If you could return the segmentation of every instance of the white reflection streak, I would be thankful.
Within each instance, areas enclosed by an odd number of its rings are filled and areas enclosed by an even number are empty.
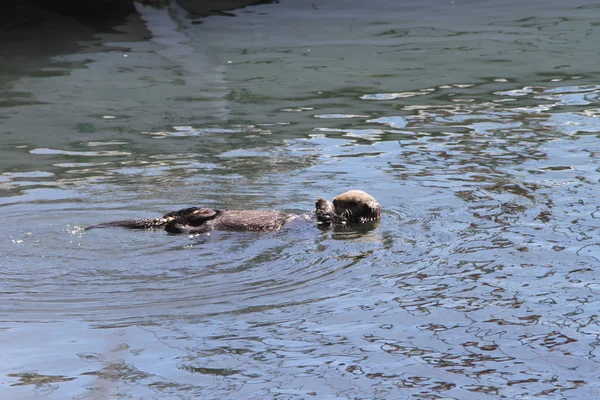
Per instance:
[[[211,65],[205,51],[198,46],[208,41],[193,40],[193,26],[187,16],[187,12],[178,5],[175,0],[170,0],[166,6],[158,8],[135,1],[134,4],[141,18],[152,35],[152,41],[160,45],[164,48],[156,52],[160,56],[164,57],[180,68],[186,81],[185,86],[199,89],[194,92],[195,97],[205,93],[215,107],[211,111],[211,117],[227,118],[229,112],[225,98],[227,93],[223,65]]]

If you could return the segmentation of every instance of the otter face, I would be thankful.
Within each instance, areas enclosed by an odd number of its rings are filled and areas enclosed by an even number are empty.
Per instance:
[[[381,208],[377,201],[371,196],[365,192],[360,190],[351,190],[334,198],[333,203],[335,214],[342,220],[348,223],[363,223],[380,219],[381,213]]]
[[[333,204],[329,201],[322,198],[318,198],[315,204],[315,214],[319,222],[326,224],[333,222],[336,217],[336,213]]]

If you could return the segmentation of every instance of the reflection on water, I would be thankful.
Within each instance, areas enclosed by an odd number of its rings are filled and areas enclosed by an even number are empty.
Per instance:
[[[598,75],[589,50],[599,39],[592,4],[530,4],[504,8],[493,2],[433,4],[379,1],[378,5],[284,2],[237,10],[236,15],[193,20],[174,3],[167,9],[140,8],[108,32],[80,33],[89,39],[51,59],[37,62],[41,70],[57,63],[69,73],[41,75],[0,71],[0,215],[0,325],[2,398],[94,399],[99,398],[451,398],[455,399],[598,398],[598,284],[594,272],[600,261],[598,194]],[[346,230],[321,230],[311,223],[297,220],[279,232],[265,234],[220,232],[191,236],[109,229],[84,232],[83,227],[110,220],[151,217],[188,206],[277,209],[308,214],[318,197],[332,198],[352,187],[367,190],[383,205],[381,223]]]

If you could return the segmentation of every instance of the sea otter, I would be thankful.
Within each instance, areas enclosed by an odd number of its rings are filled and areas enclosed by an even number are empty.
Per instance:
[[[162,228],[171,233],[202,233],[214,230],[239,231],[276,231],[280,229],[288,222],[298,218],[298,215],[272,210],[217,210],[205,208],[193,207],[168,213],[161,217],[136,220],[116,221],[90,226],[86,230],[109,227],[120,227],[134,229],[147,229]],[[380,205],[373,197],[361,190],[351,190],[334,198],[333,203],[325,199],[320,198],[316,200],[314,213],[318,222],[322,226],[336,226],[352,224],[359,224],[379,220],[381,215]]]

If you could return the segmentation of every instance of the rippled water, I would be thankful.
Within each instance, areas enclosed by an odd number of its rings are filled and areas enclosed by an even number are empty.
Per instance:
[[[44,17],[38,33],[58,24],[69,26],[70,34],[54,38],[51,48],[20,23],[4,25],[12,44],[0,51],[0,167],[0,394],[7,399],[201,398],[276,399],[407,399],[575,399],[600,397],[598,297],[600,286],[595,269],[600,263],[599,207],[599,75],[597,71],[598,4],[580,2],[374,2],[280,2],[197,20],[173,3],[168,11],[138,7],[138,12],[94,28],[57,14]],[[187,206],[284,210],[307,215],[317,197],[331,198],[352,187],[370,192],[384,207],[382,222],[372,230],[321,231],[310,223],[293,223],[277,233],[214,233],[191,236],[112,229],[83,231],[86,226],[111,220],[149,217]]]

